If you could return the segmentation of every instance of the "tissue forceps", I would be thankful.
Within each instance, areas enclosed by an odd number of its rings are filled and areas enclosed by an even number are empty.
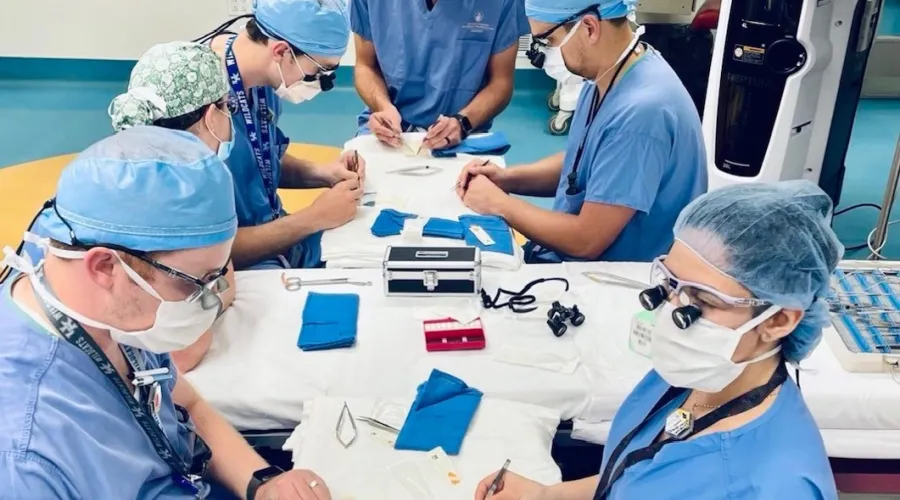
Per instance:
[[[287,277],[285,273],[282,273],[282,283],[287,291],[297,291],[306,286],[338,285],[372,286],[372,281],[354,281],[349,278],[333,278],[327,279],[305,280],[298,277]]]
[[[400,430],[394,427],[384,423],[376,419],[369,417],[358,417],[355,419],[364,422],[376,428],[395,434],[399,434]]]
[[[622,287],[640,290],[645,290],[652,287],[648,284],[611,273],[600,271],[587,271],[580,273],[585,277],[597,283]]]
[[[427,176],[435,174],[441,171],[441,167],[433,167],[429,165],[419,165],[417,166],[413,166],[391,170],[386,172],[388,174],[395,174],[409,176]]]
[[[358,435],[358,430],[353,416],[346,402],[344,403],[335,428],[336,439],[340,442],[345,449],[349,448],[355,441]],[[342,431],[345,420],[349,420],[353,432],[352,436],[349,440],[345,440],[342,435]]]

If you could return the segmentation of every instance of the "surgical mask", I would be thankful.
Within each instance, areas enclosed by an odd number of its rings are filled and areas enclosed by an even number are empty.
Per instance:
[[[278,70],[283,83],[275,90],[277,96],[294,104],[299,104],[303,102],[311,100],[321,92],[321,84],[318,80],[310,81],[301,80],[288,87],[280,65],[278,65]],[[306,76],[293,54],[292,57],[299,70]]]
[[[231,128],[231,138],[229,141],[225,141],[219,138],[215,133],[212,128],[207,125],[208,130],[211,134],[219,143],[217,150],[217,157],[224,162],[230,157],[234,144],[235,131],[233,121],[230,115],[227,115]],[[217,108],[218,112],[225,114],[225,113]]]
[[[184,349],[194,344],[214,323],[221,308],[204,309],[201,300],[166,301],[136,272],[122,260],[116,252],[116,256],[129,278],[145,292],[160,301],[153,325],[146,330],[126,331],[86,317],[63,305],[36,277],[34,271],[26,266],[16,266],[29,275],[34,288],[41,298],[73,319],[84,325],[109,331],[112,339],[119,343],[158,354],[174,352]],[[63,250],[42,243],[44,250],[58,257],[71,260],[83,258],[85,252]]]
[[[748,365],[772,357],[781,350],[780,346],[748,361],[736,363],[731,360],[742,336],[778,312],[781,308],[772,306],[758,316],[736,329],[724,327],[702,318],[693,323],[688,329],[682,330],[671,320],[674,307],[669,301],[657,310],[650,343],[650,357],[654,368],[664,380],[672,386],[697,390],[713,393],[721,391],[738,377]]]
[[[564,84],[582,78],[570,72],[565,62],[561,50],[571,39],[582,23],[580,19],[575,26],[564,38],[558,47],[546,47],[544,50],[545,55],[544,68],[546,74],[555,80]]]

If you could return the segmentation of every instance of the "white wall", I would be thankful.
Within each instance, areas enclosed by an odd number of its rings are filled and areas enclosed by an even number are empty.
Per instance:
[[[10,0],[5,2],[0,29],[0,56],[89,59],[137,60],[151,45],[174,40],[188,40],[199,37],[232,17],[232,3],[250,3],[245,0]],[[352,39],[341,65],[349,66],[355,61]],[[661,3],[686,3],[681,0],[643,0],[649,6]],[[517,68],[534,69],[525,57],[517,59]],[[640,22],[660,22],[649,15],[639,17]]]
[[[151,45],[174,40],[187,40],[199,37],[232,17],[229,12],[230,0],[12,0],[5,2],[0,33],[0,56],[90,59],[137,60]],[[354,57],[353,47],[351,43],[342,63],[352,65]]]

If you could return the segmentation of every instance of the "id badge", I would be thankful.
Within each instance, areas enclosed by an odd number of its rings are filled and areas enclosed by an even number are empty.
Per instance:
[[[655,324],[655,316],[654,312],[648,311],[642,311],[633,317],[629,337],[629,346],[630,350],[638,354],[647,358],[651,356],[650,352],[652,336],[652,330]]]

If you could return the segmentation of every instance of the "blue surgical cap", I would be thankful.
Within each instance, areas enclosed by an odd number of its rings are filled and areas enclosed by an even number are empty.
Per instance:
[[[825,298],[829,292],[830,277],[843,255],[844,248],[831,228],[832,201],[816,184],[804,180],[762,184],[742,184],[715,190],[698,198],[682,211],[675,225],[675,237],[720,271],[736,280],[758,297],[782,308],[806,311],[797,328],[782,342],[782,353],[788,362],[798,362],[807,357],[821,339],[822,329],[831,322]]]
[[[309,55],[326,57],[343,55],[347,48],[350,31],[349,10],[347,0],[254,0],[254,13],[258,26],[269,37],[285,41]]]
[[[235,237],[237,226],[232,178],[227,168],[210,148],[193,134],[151,126],[136,126],[104,139],[87,148],[63,170],[57,186],[55,207],[44,210],[39,221],[40,235],[67,244],[74,244],[68,224],[78,243],[85,245],[115,245],[138,251],[169,251],[214,246]]]
[[[526,15],[533,20],[553,24],[559,23],[587,8],[593,6],[597,7],[601,19],[613,19],[626,17],[634,13],[638,0],[525,0]]]

